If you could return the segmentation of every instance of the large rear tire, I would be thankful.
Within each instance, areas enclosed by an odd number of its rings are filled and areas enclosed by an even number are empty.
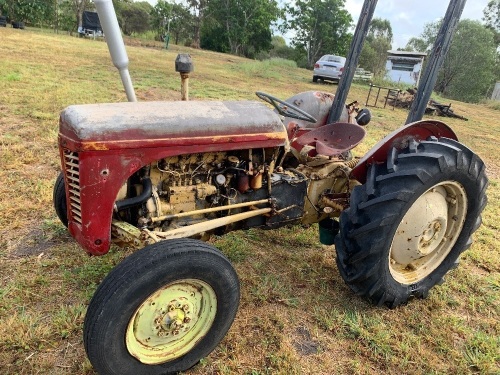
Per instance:
[[[239,303],[239,283],[236,273],[227,258],[213,247],[200,241],[189,239],[176,239],[153,244],[131,255],[111,271],[98,288],[89,305],[84,324],[84,343],[87,354],[96,371],[102,375],[146,375],[171,374],[191,368],[216,347],[228,331],[234,319]]]
[[[471,245],[471,235],[481,224],[481,213],[487,203],[486,190],[488,184],[484,164],[479,157],[463,145],[453,140],[435,138],[422,142],[410,141],[408,147],[401,152],[392,149],[385,165],[373,165],[369,168],[366,183],[353,189],[350,205],[340,216],[340,232],[336,239],[337,263],[341,276],[353,291],[377,305],[386,305],[391,308],[407,302],[411,297],[425,298],[432,287],[442,281],[445,274],[457,265],[459,255]]]

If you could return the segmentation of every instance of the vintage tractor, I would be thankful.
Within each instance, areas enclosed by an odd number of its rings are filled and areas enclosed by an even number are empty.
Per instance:
[[[55,184],[54,201],[57,214],[73,236],[90,255],[105,255],[112,243],[139,249],[114,268],[101,283],[89,305],[84,324],[84,345],[91,363],[100,374],[168,374],[188,369],[213,350],[224,337],[235,317],[240,297],[238,278],[228,259],[205,240],[213,233],[220,235],[233,230],[257,227],[265,229],[295,224],[306,225],[317,223],[332,238],[337,224],[341,227],[334,241],[339,273],[354,292],[376,304],[393,308],[415,297],[423,298],[457,262],[459,255],[471,245],[471,236],[481,223],[481,212],[485,206],[487,181],[484,164],[478,156],[458,141],[454,132],[443,122],[418,120],[391,133],[362,158],[353,157],[351,150],[363,139],[370,114],[353,103],[343,107],[342,121],[327,122],[334,95],[311,91],[298,94],[284,101],[259,91],[256,96],[274,106],[275,110],[257,101],[205,101],[137,102],[70,106],[61,113],[59,140],[62,171]],[[111,32],[101,16],[101,21],[108,38]],[[101,4],[109,0],[97,0],[98,10],[102,16]]]

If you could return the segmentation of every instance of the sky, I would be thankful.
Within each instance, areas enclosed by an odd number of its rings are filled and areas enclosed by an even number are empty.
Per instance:
[[[394,36],[393,43],[393,49],[404,47],[410,38],[420,36],[423,31],[425,24],[435,21],[441,18],[445,15],[449,2],[448,0],[379,0],[376,7],[374,17],[385,19],[390,21]],[[481,20],[483,16],[483,11],[489,0],[467,0],[462,14],[461,19]],[[362,0],[346,0],[345,7],[350,13],[356,23],[364,1]]]

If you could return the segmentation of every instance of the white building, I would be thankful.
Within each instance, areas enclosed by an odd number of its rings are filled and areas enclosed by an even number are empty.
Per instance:
[[[410,84],[414,86],[418,86],[423,63],[426,53],[419,52],[399,51],[389,50],[386,65],[386,78],[394,82]]]
[[[494,100],[500,101],[500,82],[496,82],[492,95],[491,99]]]

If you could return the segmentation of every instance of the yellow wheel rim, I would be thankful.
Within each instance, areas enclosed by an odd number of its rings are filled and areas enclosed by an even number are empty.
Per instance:
[[[217,300],[215,292],[210,285],[203,281],[195,279],[183,279],[166,285],[152,294],[141,304],[133,315],[128,325],[126,333],[126,346],[129,353],[143,363],[152,365],[164,363],[178,358],[189,352],[209,331],[214,321],[217,309]]]
[[[449,254],[456,242],[465,222],[467,211],[467,196],[465,190],[461,184],[455,181],[445,181],[434,186],[428,190],[417,199],[404,216],[396,231],[391,247],[389,257],[389,269],[395,280],[403,284],[411,284],[421,281],[435,270]]]

